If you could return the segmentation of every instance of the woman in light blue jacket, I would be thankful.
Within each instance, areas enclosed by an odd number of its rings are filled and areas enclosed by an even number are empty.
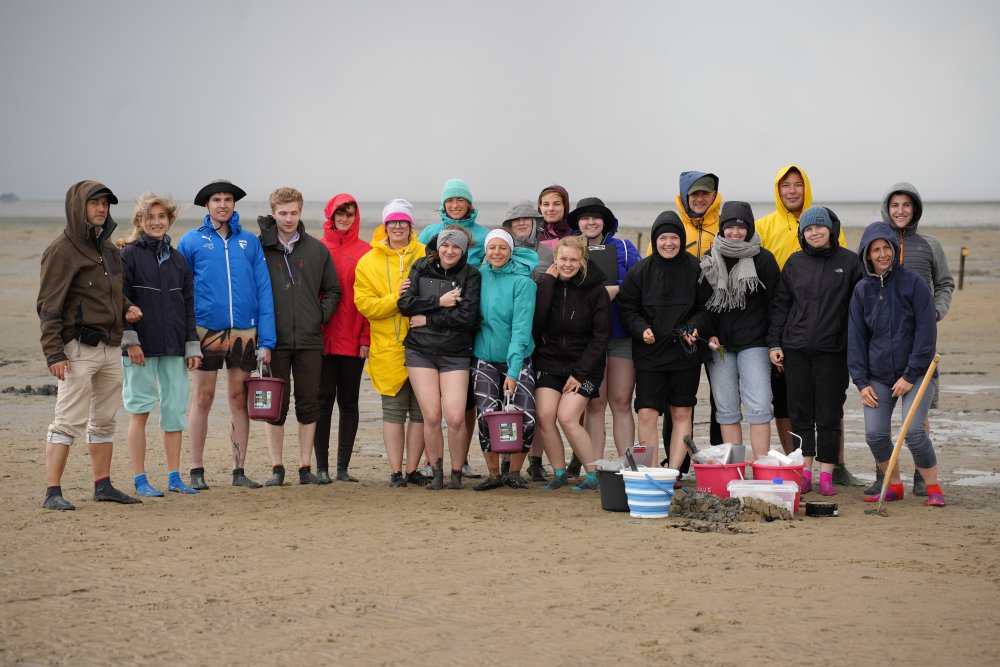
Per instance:
[[[538,256],[528,248],[514,248],[514,241],[509,233],[501,229],[489,231],[485,239],[485,260],[480,269],[482,279],[479,305],[481,324],[474,342],[473,383],[480,443],[489,471],[489,476],[473,488],[479,492],[505,486],[521,490],[528,487],[520,472],[533,440],[535,422],[534,379],[531,358],[534,347],[532,332],[536,287],[530,275],[538,262]],[[510,470],[503,476],[500,471],[500,455],[490,451],[489,431],[484,418],[486,412],[502,409],[505,396],[509,396],[511,405],[524,412],[523,436],[521,453],[511,455]]]

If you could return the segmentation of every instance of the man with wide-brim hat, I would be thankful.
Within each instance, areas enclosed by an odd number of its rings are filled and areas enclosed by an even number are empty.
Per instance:
[[[203,224],[182,237],[177,249],[187,260],[194,275],[195,319],[204,359],[201,368],[194,373],[194,397],[189,418],[189,433],[192,463],[190,486],[196,489],[207,489],[203,461],[203,454],[209,414],[214,401],[218,370],[226,366],[234,459],[231,484],[247,488],[260,488],[260,484],[247,477],[244,471],[249,432],[249,418],[244,380],[260,361],[267,364],[276,341],[274,311],[270,280],[262,248],[257,236],[242,228],[235,203],[247,195],[244,190],[226,180],[216,180],[201,188],[194,198],[194,204],[208,208]]]

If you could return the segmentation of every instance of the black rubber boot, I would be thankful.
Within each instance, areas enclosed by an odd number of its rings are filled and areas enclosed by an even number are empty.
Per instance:
[[[452,470],[451,477],[448,488],[452,490],[459,490],[463,488],[462,478],[463,476],[461,470],[456,471]]]
[[[443,460],[439,458],[434,463],[432,467],[433,473],[433,477],[430,483],[425,488],[429,490],[440,490],[444,488],[443,477]]]
[[[582,465],[581,461],[577,457],[575,452],[566,468],[566,477],[577,477],[579,476]]]
[[[526,471],[532,481],[537,482],[543,482],[548,481],[542,462],[542,456],[529,456],[528,458],[529,464]]]
[[[311,472],[311,466],[303,466],[298,469],[299,477],[299,485],[317,484],[321,483],[319,478]]]
[[[338,481],[349,482],[358,482],[358,480],[349,474],[346,468],[341,468],[337,467],[336,478]]]
[[[139,499],[128,495],[122,492],[111,485],[110,480],[104,480],[104,483],[99,482],[95,484],[94,501],[110,502],[114,502],[122,504],[139,504],[143,501]]]
[[[926,483],[919,471],[915,469],[913,479],[913,493],[915,496],[926,497],[928,495]]]
[[[205,478],[204,468],[192,468],[190,472],[190,477],[189,486],[196,490],[208,490],[209,488],[206,483]]]
[[[881,468],[876,468],[876,479],[872,484],[863,490],[864,495],[871,495],[880,494],[884,479],[884,472]]]
[[[46,497],[43,503],[43,508],[50,510],[58,510],[67,511],[76,509],[74,505],[65,500],[61,494],[56,494]]]
[[[510,467],[510,461],[508,460],[501,461],[500,469],[501,477],[505,476],[509,473]]]

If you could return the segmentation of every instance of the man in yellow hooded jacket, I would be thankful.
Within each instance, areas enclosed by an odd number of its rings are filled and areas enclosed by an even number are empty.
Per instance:
[[[685,171],[680,174],[679,183],[679,191],[676,197],[676,208],[684,226],[687,241],[685,250],[699,259],[711,249],[713,241],[719,230],[719,217],[723,198],[718,193],[719,178],[715,174],[695,171]],[[643,256],[649,256],[652,251],[652,245],[650,241]]]
[[[412,205],[404,199],[395,199],[383,208],[383,225],[375,230],[371,250],[358,260],[354,290],[354,302],[359,312],[369,320],[371,341],[367,369],[374,388],[381,395],[383,415],[383,436],[390,467],[390,487],[404,487],[408,483],[425,483],[424,478],[416,469],[423,451],[423,417],[407,376],[403,342],[408,332],[409,319],[400,313],[397,304],[400,295],[409,285],[409,273],[414,262],[425,255],[425,246],[419,242],[413,230]],[[403,475],[402,469],[404,442],[406,446],[407,475]],[[408,431],[405,427],[408,415],[410,423]]]
[[[771,252],[782,269],[792,253],[801,250],[798,234],[800,216],[812,206],[812,190],[807,174],[800,166],[792,164],[781,167],[774,182],[775,211],[754,222],[763,247]],[[772,373],[773,412],[777,431],[783,448],[788,452],[795,448],[791,436],[791,423],[787,409],[787,391],[783,374]],[[862,486],[843,465],[843,439],[840,449],[840,461],[834,472],[835,483]],[[839,245],[846,247],[846,240],[842,228],[838,238]]]

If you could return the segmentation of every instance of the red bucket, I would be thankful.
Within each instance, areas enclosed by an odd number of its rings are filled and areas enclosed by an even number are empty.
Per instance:
[[[730,496],[727,486],[730,481],[744,479],[746,462],[732,464],[692,464],[695,471],[697,488],[699,492],[707,493],[719,496],[721,498],[729,498]]]
[[[497,454],[514,454],[522,452],[524,410],[497,410],[483,413],[483,418],[488,428],[490,444],[490,452]]]
[[[756,463],[751,463],[753,474],[753,479],[758,480],[769,480],[780,479],[795,483],[801,491],[795,495],[794,512],[798,512],[802,486],[804,479],[803,474],[804,464],[785,466],[778,466],[760,465]]]
[[[250,419],[260,421],[274,421],[280,417],[281,408],[287,383],[285,379],[273,377],[266,377],[262,376],[258,377],[249,376],[245,381],[247,393],[247,406]]]

